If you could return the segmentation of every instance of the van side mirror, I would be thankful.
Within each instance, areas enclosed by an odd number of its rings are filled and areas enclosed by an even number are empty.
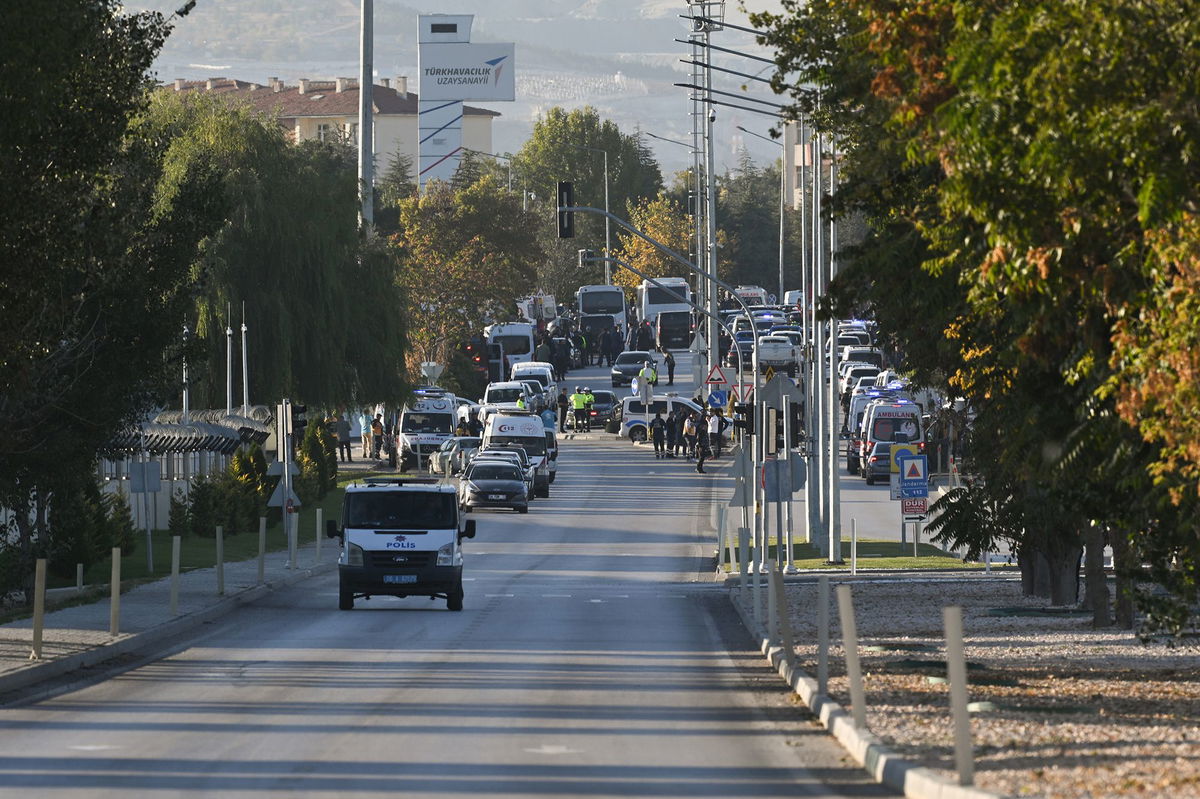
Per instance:
[[[338,527],[337,523],[334,519],[326,520],[326,536],[329,538],[340,538],[342,534]]]
[[[468,519],[465,523],[464,530],[459,534],[460,541],[464,538],[474,538],[476,534],[476,519]]]

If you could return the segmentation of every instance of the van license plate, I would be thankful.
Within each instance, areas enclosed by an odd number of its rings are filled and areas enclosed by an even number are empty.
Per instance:
[[[502,494],[491,494],[487,496],[489,500],[497,501],[501,501],[507,498]]]
[[[392,584],[415,583],[417,579],[417,575],[404,574],[402,575],[390,574],[383,576],[383,582],[386,584]]]

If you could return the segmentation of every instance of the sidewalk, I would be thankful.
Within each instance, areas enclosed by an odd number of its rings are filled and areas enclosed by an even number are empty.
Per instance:
[[[179,574],[178,616],[170,616],[170,576],[137,586],[120,596],[119,636],[110,636],[110,602],[107,586],[103,586],[104,596],[98,601],[45,613],[42,660],[29,660],[32,649],[32,619],[25,619],[0,626],[0,696],[168,639],[216,619],[279,588],[335,569],[338,552],[336,540],[321,541],[319,559],[313,531],[301,528],[296,570],[287,569],[287,550],[266,553],[264,564],[264,583],[258,584],[258,558],[224,564],[225,594],[217,595],[216,568],[197,569]]]

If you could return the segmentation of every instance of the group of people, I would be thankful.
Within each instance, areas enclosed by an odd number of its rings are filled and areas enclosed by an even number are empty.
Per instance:
[[[712,457],[719,457],[729,422],[718,409],[708,409],[698,413],[687,409],[671,410],[665,418],[657,411],[648,426],[656,458],[675,458],[681,454],[687,461],[695,460],[697,473],[704,473],[704,461]]]
[[[561,389],[557,400],[559,427],[559,433],[565,433],[569,408],[572,412],[573,428],[576,432],[591,432],[590,412],[596,398],[592,393],[590,387],[575,386],[572,394],[568,397],[565,387]]]

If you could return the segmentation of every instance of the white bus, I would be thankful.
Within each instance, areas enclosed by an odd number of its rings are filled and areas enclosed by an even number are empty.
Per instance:
[[[692,306],[686,302],[681,302],[673,295],[677,294],[686,300],[691,301],[692,297],[689,285],[684,278],[665,277],[656,279],[662,287],[644,280],[637,290],[637,301],[641,320],[654,325],[659,313],[665,311],[682,311],[691,312]]]
[[[624,332],[627,328],[627,319],[625,294],[622,288],[610,285],[586,285],[580,287],[576,293],[576,306],[580,316],[610,316],[612,320],[611,324]]]

